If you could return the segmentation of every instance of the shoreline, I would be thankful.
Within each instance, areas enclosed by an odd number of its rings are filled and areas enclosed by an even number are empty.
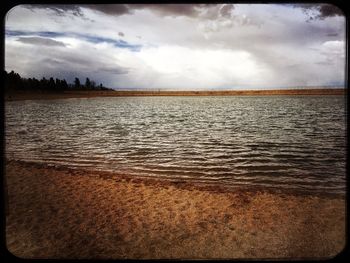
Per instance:
[[[260,192],[264,192],[276,195],[284,196],[288,195],[305,197],[310,196],[333,199],[345,199],[345,193],[333,193],[321,191],[322,190],[311,192],[307,190],[286,188],[278,189],[275,187],[251,186],[243,185],[230,185],[226,186],[221,183],[209,182],[202,182],[194,181],[178,178],[171,178],[144,176],[135,176],[124,173],[99,170],[92,170],[84,168],[74,168],[66,165],[56,164],[42,163],[34,161],[28,161],[16,159],[5,158],[5,163],[16,163],[25,166],[56,170],[74,174],[85,173],[85,176],[89,176],[98,177],[102,179],[116,180],[117,181],[123,180],[129,182],[143,183],[147,185],[158,185],[162,187],[166,187],[173,186],[180,189],[193,189],[217,193],[248,192],[255,193]]]
[[[5,160],[5,166],[8,195],[8,214],[6,222],[6,240],[9,251],[17,256],[25,258],[109,258],[117,259],[126,258],[132,259],[143,258],[166,259],[182,258],[203,259],[303,258],[326,258],[333,257],[342,250],[345,244],[345,198],[313,195],[301,195],[281,192],[281,194],[258,190],[237,189],[230,191],[212,186],[208,187],[178,182],[163,182],[165,180],[133,178],[116,173],[89,171],[59,167],[51,167],[37,163],[9,160]]]
[[[291,89],[269,90],[243,90],[221,91],[129,91],[125,90],[115,91],[66,91],[58,93],[42,92],[17,92],[9,94],[5,94],[5,101],[37,100],[65,99],[72,98],[83,98],[106,97],[136,97],[159,96],[296,96],[300,95],[304,96],[331,95],[346,95],[346,88],[322,89],[318,89]]]

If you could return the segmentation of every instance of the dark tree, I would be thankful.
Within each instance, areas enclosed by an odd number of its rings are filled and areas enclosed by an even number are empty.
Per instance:
[[[54,80],[53,77],[50,77],[48,85],[48,89],[51,91],[55,90],[56,85]]]
[[[64,78],[61,82],[62,88],[63,90],[67,90],[69,86],[68,85],[65,79]]]
[[[91,87],[91,82],[89,78],[86,78],[85,84],[85,88],[88,89],[92,88]]]
[[[12,71],[8,74],[6,74],[5,81],[6,85],[9,90],[23,89],[24,88],[23,85],[21,78],[19,74],[14,72],[15,71]]]
[[[81,87],[80,81],[79,78],[75,78],[74,85],[75,88],[78,89]]]
[[[49,81],[44,77],[40,80],[40,89],[44,90],[47,89]]]
[[[95,81],[91,81],[91,89],[96,89],[96,85]]]
[[[44,76],[41,80],[34,78],[22,78],[19,74],[12,71],[10,73],[3,71],[4,78],[5,82],[5,92],[17,91],[21,90],[34,91],[36,90],[57,92],[58,91],[62,91],[70,89],[74,90],[75,89],[80,89],[85,88],[89,90],[112,90],[107,88],[106,88],[101,84],[98,86],[96,86],[96,83],[88,78],[86,78],[85,85],[81,85],[79,78],[75,78],[74,84],[68,84],[65,79],[61,79],[50,77],[50,79],[46,79]]]

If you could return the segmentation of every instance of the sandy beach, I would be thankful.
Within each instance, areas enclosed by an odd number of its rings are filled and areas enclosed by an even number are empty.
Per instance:
[[[207,187],[178,182],[170,182],[147,179],[132,179],[126,175],[70,169],[8,160],[5,167],[8,196],[8,214],[6,218],[6,241],[8,250],[17,257],[26,258],[63,258],[150,259],[234,259],[276,258],[280,259],[313,258],[330,258],[341,252],[345,244],[345,200],[341,197],[306,195],[260,191],[236,190],[228,191],[219,187]]]

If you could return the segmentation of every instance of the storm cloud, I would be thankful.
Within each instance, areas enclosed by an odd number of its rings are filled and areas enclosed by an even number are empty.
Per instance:
[[[5,67],[7,71],[13,70],[27,77],[64,77],[71,81],[75,76],[83,78],[88,77],[113,88],[166,89],[242,89],[279,88],[295,86],[311,86],[344,85],[345,79],[345,18],[338,9],[328,5],[319,5],[234,4],[169,4],[163,5],[122,4],[118,5],[45,5],[17,6],[9,12],[6,19],[5,36]]]
[[[37,4],[35,5],[23,5],[23,7],[27,8],[35,12],[35,10],[40,9],[49,10],[53,11],[56,15],[60,16],[64,16],[70,14],[75,15],[73,16],[78,16],[82,17],[83,15],[83,13],[80,7],[81,6],[73,5],[68,5],[70,4],[64,5],[59,5],[41,4]]]
[[[25,7],[35,11],[35,9],[43,9],[50,10],[61,16],[64,15],[68,15],[83,16],[82,8],[87,8],[91,10],[97,11],[107,15],[120,16],[134,14],[138,10],[147,10],[162,16],[185,16],[195,18],[199,18],[214,19],[220,16],[223,17],[231,17],[231,13],[234,8],[234,4],[215,5],[217,4],[106,4],[104,5],[99,4],[95,5],[53,5],[26,5]]]
[[[334,5],[330,4],[295,4],[294,6],[297,8],[301,8],[308,17],[308,21],[312,20],[317,19],[323,20],[329,17],[340,16],[344,16],[344,14],[340,8]]]

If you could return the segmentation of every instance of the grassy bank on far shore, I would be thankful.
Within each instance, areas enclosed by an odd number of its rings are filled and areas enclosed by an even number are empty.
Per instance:
[[[17,92],[9,94],[5,94],[5,101],[19,100],[54,99],[77,98],[102,97],[112,97],[135,96],[252,96],[275,95],[345,95],[345,89],[338,89],[290,89],[268,90],[246,90],[224,91],[66,91],[58,93],[46,92]]]

